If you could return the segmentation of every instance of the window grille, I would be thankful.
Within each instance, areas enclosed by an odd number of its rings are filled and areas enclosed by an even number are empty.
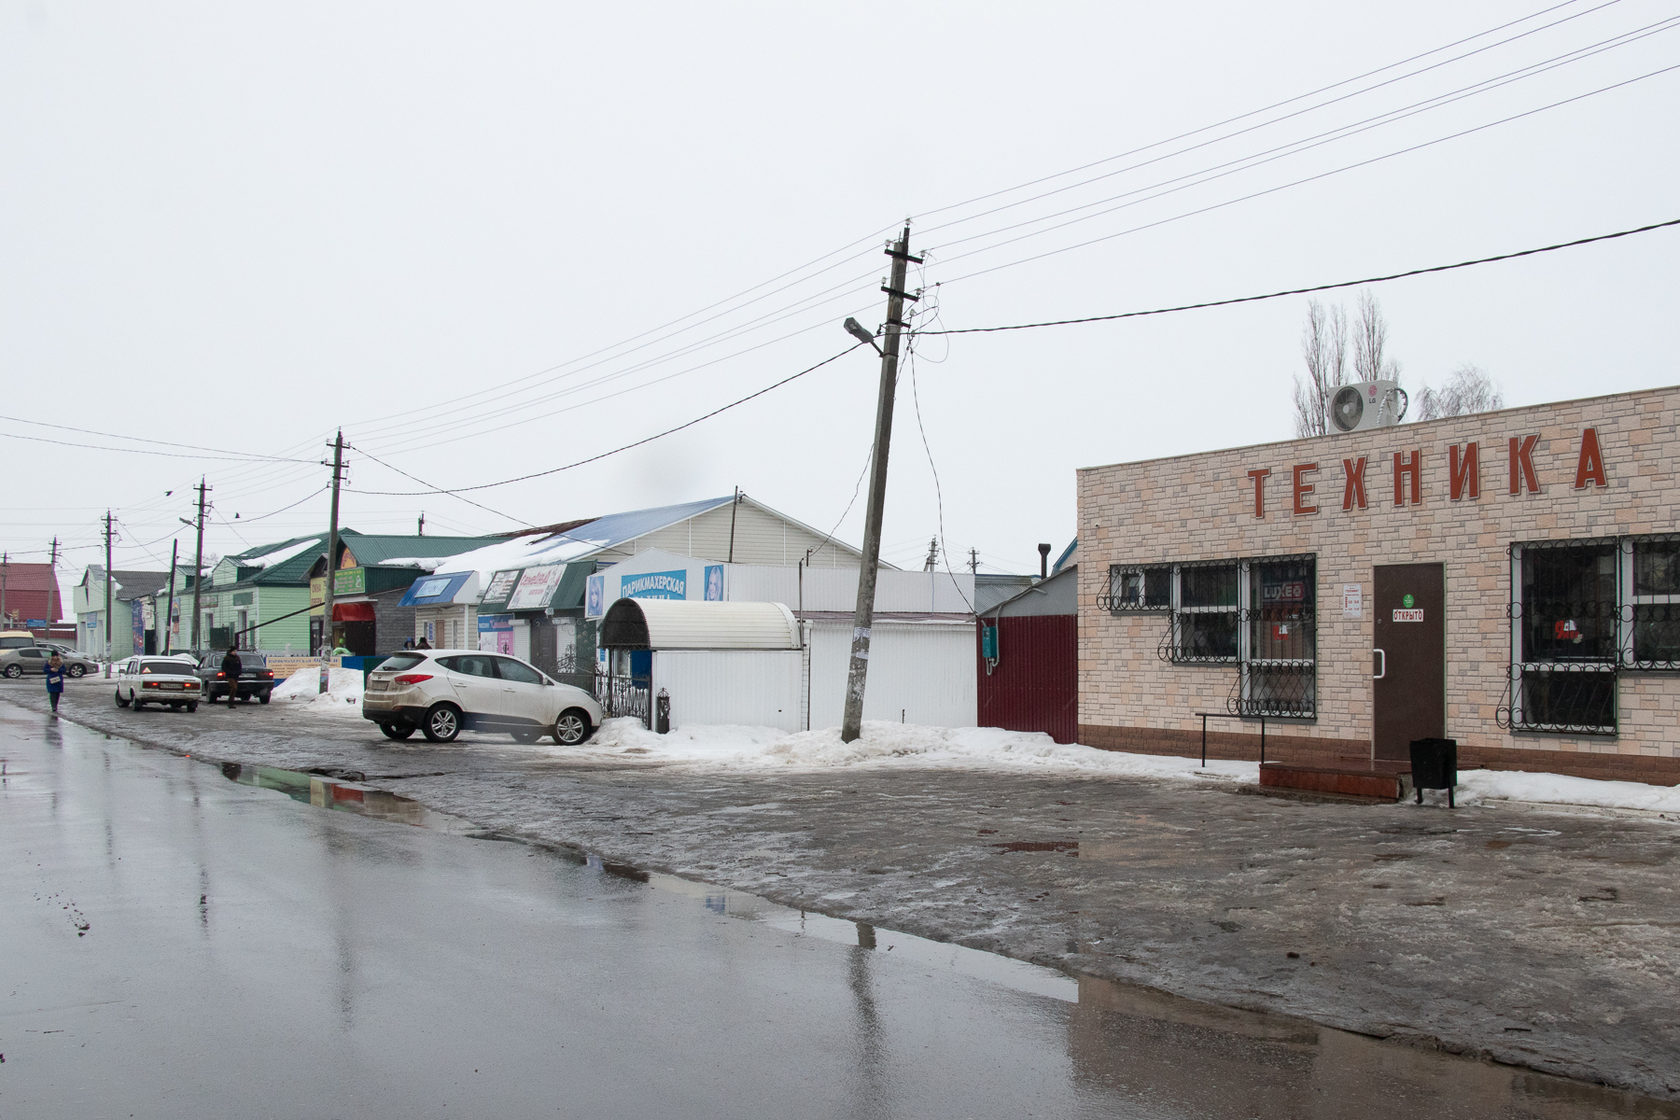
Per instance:
[[[1098,602],[1111,611],[1161,610],[1168,613],[1168,623],[1156,650],[1161,660],[1173,664],[1229,664],[1239,670],[1226,706],[1233,714],[1312,718],[1316,715],[1316,557],[1294,556],[1186,562],[1166,565],[1111,565],[1109,590]]]
[[[1509,681],[1498,715],[1499,725],[1515,730],[1612,735],[1617,732],[1617,677],[1620,672],[1680,671],[1680,534],[1517,543],[1511,546],[1512,596],[1510,606],[1512,653]]]

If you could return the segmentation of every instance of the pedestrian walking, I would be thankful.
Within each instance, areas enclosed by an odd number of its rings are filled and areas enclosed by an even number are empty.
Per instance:
[[[51,708],[51,714],[56,717],[65,680],[65,669],[60,655],[55,651],[44,667],[47,692]]]
[[[236,647],[230,645],[221,663],[221,671],[228,684],[228,707],[230,711],[234,709],[237,693],[238,684],[242,670],[242,661],[238,655]]]

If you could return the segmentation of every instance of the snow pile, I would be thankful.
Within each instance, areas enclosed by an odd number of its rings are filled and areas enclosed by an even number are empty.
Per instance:
[[[238,566],[265,568],[281,564],[311,549],[319,549],[323,542],[318,538],[311,538],[256,557],[235,560]]]
[[[859,740],[843,744],[837,727],[791,734],[771,728],[715,725],[676,728],[667,735],[654,734],[634,719],[612,719],[585,745],[567,751],[662,762],[750,769],[829,769],[856,766],[900,766],[914,768],[1039,770],[1052,773],[1207,779],[1257,783],[1257,763],[1212,760],[1204,770],[1197,759],[1122,753],[1055,743],[1048,735],[989,728],[943,728],[885,722],[865,722]]]
[[[1202,768],[1198,759],[1126,753],[1055,743],[1046,735],[989,728],[944,728],[866,721],[860,739],[842,744],[837,728],[791,733],[765,727],[719,726],[680,727],[665,735],[655,734],[633,719],[610,719],[590,741],[576,748],[539,747],[570,759],[638,760],[666,765],[761,771],[896,766],[919,769],[1031,771],[1075,777],[1130,777],[1258,785],[1258,762],[1211,760]],[[1680,787],[1661,787],[1632,782],[1603,781],[1543,773],[1483,770],[1460,770],[1455,798],[1458,805],[1503,801],[1639,810],[1680,816]],[[1425,801],[1440,801],[1440,791],[1428,791]]]
[[[324,694],[318,693],[319,673],[317,669],[301,669],[275,688],[272,694],[274,700],[286,702],[311,711],[334,716],[359,716],[364,683],[362,671],[335,667],[329,670],[329,692]]]

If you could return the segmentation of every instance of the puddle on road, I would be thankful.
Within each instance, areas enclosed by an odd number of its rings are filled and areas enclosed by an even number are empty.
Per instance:
[[[1311,1021],[1203,1003],[1107,979],[1069,974],[991,953],[784,906],[752,894],[608,861],[586,850],[488,831],[466,820],[358,782],[268,767],[221,764],[222,774],[234,783],[281,792],[300,803],[477,839],[520,840],[596,872],[694,900],[711,913],[874,953],[1069,1005],[1069,1051],[1083,1081],[1148,1097],[1174,1099],[1198,1116],[1298,1115],[1308,1101],[1350,1118],[1401,1115],[1680,1118],[1680,1104],[1540,1073],[1343,1032]],[[1076,842],[996,842],[999,851],[1047,851],[1081,855]],[[1371,1096],[1369,1085],[1381,1081],[1391,1100]],[[1228,1098],[1231,1085],[1246,1085],[1243,1103]],[[1410,1107],[1420,1101],[1434,1102],[1423,1112]]]
[[[452,835],[486,838],[486,831],[469,820],[433,810],[416,801],[358,783],[272,767],[222,763],[219,767],[224,777],[238,784],[281,792],[294,800],[320,808],[349,812],[376,819],[417,826]]]

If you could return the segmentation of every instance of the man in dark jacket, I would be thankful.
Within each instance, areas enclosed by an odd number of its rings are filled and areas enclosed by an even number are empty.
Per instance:
[[[221,663],[221,670],[224,678],[228,684],[228,709],[233,711],[237,695],[238,684],[242,671],[242,661],[238,655],[236,647],[230,646]]]

